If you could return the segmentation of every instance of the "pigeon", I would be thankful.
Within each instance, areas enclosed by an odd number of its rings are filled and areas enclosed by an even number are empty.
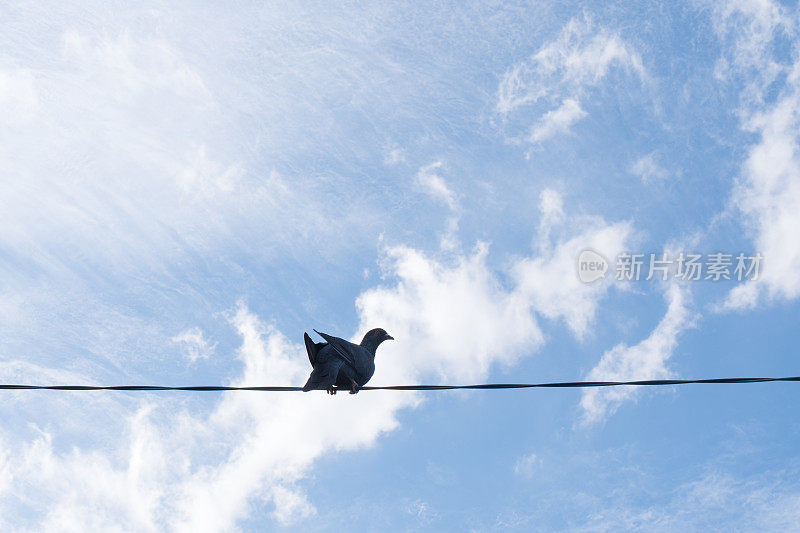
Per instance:
[[[354,394],[370,380],[375,370],[374,358],[378,346],[384,341],[394,339],[386,331],[380,328],[375,328],[366,333],[360,345],[314,330],[321,337],[327,342],[314,343],[308,335],[304,333],[305,344],[312,370],[310,377],[303,388],[304,393],[311,390],[325,390],[332,395],[336,393],[337,388],[350,388],[350,394]]]

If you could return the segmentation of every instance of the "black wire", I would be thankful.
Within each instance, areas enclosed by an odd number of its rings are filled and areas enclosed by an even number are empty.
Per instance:
[[[753,377],[694,379],[688,380],[674,379],[627,381],[589,381],[538,383],[533,384],[519,383],[507,383],[460,385],[406,385],[384,386],[364,386],[359,390],[435,391],[433,390],[486,389],[562,388],[578,388],[628,386],[658,386],[692,384],[729,384],[775,382],[791,382],[800,381],[800,376],[793,377]],[[131,385],[107,386],[68,385],[28,385],[0,384],[0,390],[39,390],[84,391],[106,390],[117,391],[196,391],[200,392],[227,391],[295,392],[302,391],[302,387],[294,386],[173,386]]]

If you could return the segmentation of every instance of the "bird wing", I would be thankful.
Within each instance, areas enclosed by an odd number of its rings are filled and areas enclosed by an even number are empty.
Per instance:
[[[313,369],[306,383],[303,388],[303,392],[319,389],[326,389],[335,384],[339,373],[339,369],[345,364],[340,358],[328,358],[318,363]]]
[[[316,364],[317,359],[317,355],[321,349],[327,343],[314,343],[308,335],[308,334],[304,332],[304,339],[305,345],[310,363],[311,363],[312,367]]]
[[[315,330],[314,331],[318,334],[333,348],[335,354],[354,369],[357,370],[355,359],[352,348],[351,349],[352,343],[340,338],[328,335]]]

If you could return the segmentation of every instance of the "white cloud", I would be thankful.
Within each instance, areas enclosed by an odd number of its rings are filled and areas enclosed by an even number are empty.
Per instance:
[[[545,188],[540,194],[540,208],[542,212],[543,220],[546,221],[548,226],[562,221],[564,217],[563,199],[561,195],[553,189]]]
[[[541,463],[541,459],[534,453],[530,453],[519,458],[515,464],[514,469],[515,475],[526,478],[530,478],[532,477],[537,466]]]
[[[631,165],[630,170],[631,173],[639,177],[643,183],[648,183],[665,179],[668,175],[667,171],[660,166],[656,160],[656,153],[654,152],[640,158]]]
[[[590,217],[576,217],[570,222],[576,227],[555,244],[551,243],[551,231],[565,220],[561,196],[553,190],[544,190],[541,196],[543,215],[539,237],[541,256],[520,259],[511,267],[511,275],[516,282],[518,291],[538,313],[551,319],[564,319],[574,334],[581,338],[585,335],[596,314],[598,302],[610,285],[610,279],[590,284],[581,283],[577,275],[577,259],[581,251],[587,248],[597,251],[607,258],[612,258],[625,249],[632,236],[632,227],[626,222],[607,224],[603,220]]]
[[[363,329],[375,324],[388,330],[398,341],[386,347],[387,356],[376,371],[375,381],[388,384],[383,373],[390,372],[404,381],[423,377],[459,381],[474,381],[486,376],[493,361],[509,364],[525,353],[536,351],[543,341],[536,319],[529,311],[529,303],[518,293],[505,289],[487,265],[488,246],[480,243],[471,254],[456,258],[451,262],[444,262],[407,247],[397,246],[387,250],[384,267],[398,279],[396,285],[368,290],[358,298],[357,303]],[[406,345],[406,339],[414,339],[413,346]]]
[[[528,60],[517,65],[504,76],[499,86],[497,109],[500,113],[506,114],[558,91],[573,90],[598,84],[612,67],[618,66],[644,77],[645,72],[638,54],[616,34],[604,28],[597,28],[588,17],[578,17],[569,21],[555,40],[545,45]]]
[[[692,325],[693,318],[687,306],[689,295],[688,289],[683,288],[676,284],[670,284],[665,292],[668,305],[665,315],[648,337],[636,345],[630,346],[621,343],[605,353],[598,364],[588,374],[586,379],[590,381],[617,381],[659,379],[670,376],[666,364],[677,345],[679,334]],[[623,402],[633,399],[640,390],[633,387],[616,387],[614,388],[590,388],[584,390],[580,404],[583,410],[583,423],[588,424],[599,422],[616,411]]]
[[[571,126],[587,115],[576,99],[569,98],[564,100],[558,108],[549,111],[542,116],[532,128],[529,136],[528,141],[534,144],[544,141],[558,134],[563,134],[569,132]]]
[[[180,343],[183,349],[184,355],[188,358],[190,362],[195,363],[199,359],[207,359],[214,353],[217,343],[211,343],[205,338],[202,330],[197,327],[193,327],[182,332],[171,339],[173,342]]]
[[[443,165],[442,161],[436,161],[421,168],[420,168],[416,175],[416,182],[425,192],[433,198],[446,204],[450,210],[450,214],[447,220],[447,227],[441,238],[440,244],[443,249],[454,250],[458,247],[459,243],[457,236],[460,214],[460,207],[455,194],[448,186],[445,180],[438,174]]]
[[[771,109],[752,118],[749,125],[762,136],[760,142],[752,148],[743,169],[743,179],[736,190],[734,203],[746,217],[746,222],[755,234],[756,251],[765,256],[759,279],[737,287],[731,293],[725,305],[732,308],[751,307],[757,302],[757,294],[765,293],[772,299],[794,299],[800,296],[800,150],[797,139],[800,122],[800,86],[796,86],[791,93],[786,95]],[[792,74],[793,79],[797,75],[797,71]]]
[[[721,80],[735,79],[743,83],[744,87],[742,94],[743,104],[747,106],[763,103],[765,93],[769,85],[785,70],[786,66],[777,61],[772,54],[776,36],[796,34],[797,29],[793,18],[782,5],[771,0],[732,0],[725,2],[716,2],[712,4],[713,23],[718,36],[726,46],[725,54],[718,60],[715,70],[716,77]]]
[[[300,519],[307,518],[316,514],[316,510],[300,492],[290,490],[280,485],[278,485],[272,488],[272,499],[275,505],[274,517],[282,524],[290,524]]]
[[[438,513],[432,508],[428,502],[418,499],[409,503],[406,508],[406,512],[416,518],[421,524],[430,524],[438,519],[439,517]]]
[[[563,205],[563,200],[561,194],[552,189],[546,188],[540,194],[540,208],[542,215],[539,227],[538,239],[540,247],[543,251],[549,250],[551,241],[551,231],[564,222],[565,216]]]
[[[416,175],[417,182],[431,196],[443,202],[452,210],[457,209],[457,202],[454,193],[447,185],[444,179],[437,173],[442,166],[442,161],[436,161],[419,169]]]
[[[531,108],[538,116],[525,140],[535,144],[570,130],[569,127],[587,115],[580,104],[590,89],[600,84],[612,68],[618,68],[644,79],[646,75],[639,54],[617,34],[605,28],[597,28],[589,17],[575,17],[565,25],[555,40],[544,45],[528,59],[517,64],[503,75],[498,88],[496,110],[504,120],[512,113]],[[548,111],[542,112],[542,107],[550,107]]]
[[[377,323],[399,339],[415,338],[415,345],[402,359],[402,365],[410,364],[421,374],[459,381],[472,381],[486,375],[492,363],[510,364],[523,354],[535,351],[544,341],[536,318],[537,314],[553,319],[564,318],[575,335],[584,336],[594,318],[598,302],[608,290],[610,283],[582,284],[577,277],[576,263],[580,250],[588,246],[612,257],[624,248],[632,233],[628,223],[609,224],[597,217],[574,217],[572,223],[577,227],[563,231],[568,235],[537,256],[519,258],[510,264],[506,273],[513,286],[505,287],[487,264],[488,246],[480,242],[471,253],[442,260],[404,246],[387,248],[384,266],[397,280],[396,286],[375,288],[365,292],[357,300],[363,330]],[[551,190],[543,195],[544,216],[553,217],[561,202],[558,194]],[[402,341],[386,348],[393,353],[403,347]],[[386,364],[400,364],[394,357]]]
[[[784,62],[774,59],[778,39],[797,32],[798,25],[781,5],[765,0],[732,2],[717,9],[715,23],[720,38],[728,45],[727,54],[722,60],[727,76],[739,76],[746,80],[740,112],[743,129],[758,134],[759,140],[750,149],[734,192],[733,204],[744,216],[744,223],[754,237],[755,250],[764,256],[760,278],[738,286],[730,292],[722,308],[739,309],[754,307],[764,295],[770,299],[791,300],[800,296],[800,184],[800,147],[797,142],[800,125],[800,61]],[[774,101],[768,101],[765,95],[777,86],[778,92]],[[778,79],[781,75],[786,79],[782,82]]]

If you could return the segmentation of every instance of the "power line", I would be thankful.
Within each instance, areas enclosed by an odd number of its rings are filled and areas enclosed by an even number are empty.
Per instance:
[[[800,382],[800,376],[793,377],[751,377],[696,379],[677,379],[622,381],[588,381],[537,383],[503,383],[460,385],[405,385],[383,386],[364,386],[359,390],[431,391],[444,390],[462,390],[548,388],[583,388],[629,386],[658,386],[696,384],[733,384],[775,382]],[[194,391],[199,392],[232,391],[285,392],[295,392],[302,391],[302,387],[296,386],[170,386],[136,385],[101,386],[75,385],[34,385],[0,384],[0,390],[46,390],[69,391]]]

